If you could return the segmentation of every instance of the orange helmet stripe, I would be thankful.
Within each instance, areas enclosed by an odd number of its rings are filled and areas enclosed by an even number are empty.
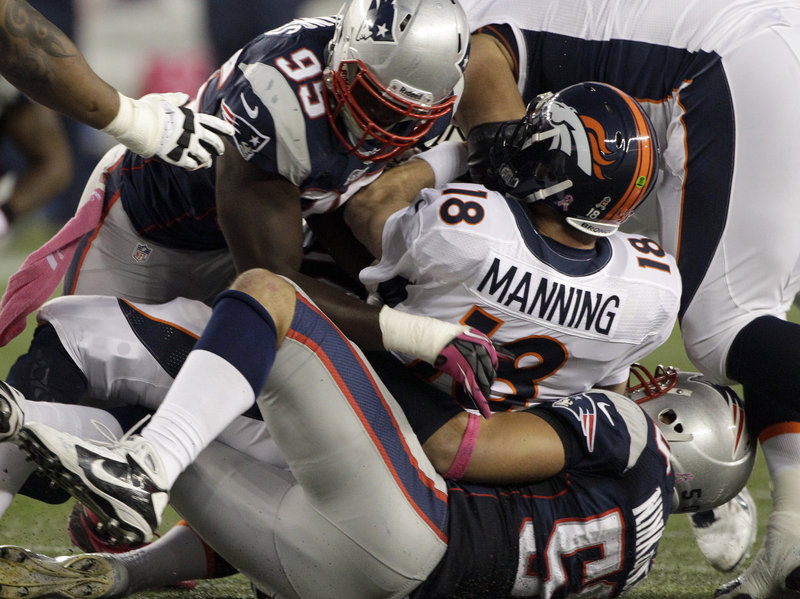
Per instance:
[[[622,198],[615,208],[604,216],[602,220],[617,220],[627,213],[633,210],[652,184],[654,176],[652,172],[655,158],[655,149],[650,138],[650,129],[640,106],[624,92],[619,94],[628,105],[634,118],[638,143],[636,174]],[[646,177],[645,185],[640,186],[636,184],[642,176]]]

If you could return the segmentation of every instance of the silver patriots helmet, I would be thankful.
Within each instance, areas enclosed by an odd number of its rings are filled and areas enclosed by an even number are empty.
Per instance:
[[[469,29],[465,13],[456,0],[350,0],[342,8],[329,49],[325,91],[329,107],[328,116],[334,133],[353,154],[364,160],[385,160],[406,151],[428,133],[436,120],[451,113],[463,84],[463,72],[468,61]]]
[[[671,448],[671,462],[675,475],[673,514],[708,510],[727,502],[739,493],[746,483],[753,468],[756,452],[756,442],[747,431],[743,402],[731,388],[713,384],[697,372],[679,372],[671,367],[658,367],[653,375],[642,366],[635,363],[631,370],[632,382],[626,392],[654,421]]]

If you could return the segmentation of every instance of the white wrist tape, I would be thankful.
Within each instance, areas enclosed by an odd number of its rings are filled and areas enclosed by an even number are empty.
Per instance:
[[[161,117],[157,109],[148,103],[130,98],[118,92],[119,96],[119,111],[113,120],[101,131],[110,135],[128,148],[146,158],[152,157],[158,150],[161,143],[163,127],[161,123]]]
[[[384,345],[387,350],[403,353],[425,361],[433,365],[442,349],[456,337],[463,332],[467,331],[469,327],[449,323],[433,318],[404,313],[384,305],[379,314],[379,322]]]
[[[448,141],[440,143],[425,151],[412,157],[412,159],[420,159],[426,161],[433,171],[435,178],[435,188],[441,189],[468,171],[468,153],[466,144],[459,141]]]

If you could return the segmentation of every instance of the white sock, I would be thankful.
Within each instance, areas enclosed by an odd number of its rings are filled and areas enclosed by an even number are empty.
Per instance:
[[[209,570],[207,547],[196,533],[188,526],[182,524],[175,526],[154,542],[135,550],[115,555],[125,565],[128,575],[128,593],[134,593],[186,580],[207,579]]]
[[[800,434],[796,433],[784,433],[771,436],[766,440],[761,442],[761,448],[765,458],[771,480],[774,479],[786,469],[797,469],[800,465]]]
[[[0,518],[6,512],[16,494],[29,476],[37,469],[35,463],[27,459],[27,454],[13,443],[0,443]]]
[[[773,512],[790,512],[795,514],[800,518],[800,466],[796,465],[793,470],[788,469],[784,469],[778,474],[771,478],[773,508]]]
[[[158,410],[141,433],[153,446],[162,460],[170,489],[181,473],[235,418],[250,407],[256,401],[253,389],[245,377],[227,361],[216,354],[203,350],[195,350],[190,353]]]

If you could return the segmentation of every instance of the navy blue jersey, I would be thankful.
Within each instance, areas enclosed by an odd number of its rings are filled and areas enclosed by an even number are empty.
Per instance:
[[[654,424],[636,404],[618,395],[592,392],[573,396],[529,410],[549,420],[560,433],[568,456],[564,473],[538,484],[500,487],[448,482],[450,519],[448,552],[428,579],[411,596],[417,598],[565,597],[592,588],[594,597],[616,597],[647,576],[671,508],[674,479],[669,461],[669,449]]]
[[[201,86],[196,101],[200,111],[219,116],[234,125],[236,132],[232,141],[242,156],[265,172],[282,176],[299,188],[304,215],[326,212],[339,207],[349,196],[375,177],[383,169],[380,164],[362,161],[348,152],[335,137],[328,120],[323,87],[323,72],[327,59],[326,47],[334,32],[334,18],[297,19],[282,27],[258,36],[230,58]],[[120,191],[121,200],[136,229],[142,236],[172,247],[192,249],[219,249],[226,245],[217,221],[213,169],[190,172],[126,152],[120,164],[109,176],[107,184]],[[447,123],[437,123],[428,137],[437,134]]]

